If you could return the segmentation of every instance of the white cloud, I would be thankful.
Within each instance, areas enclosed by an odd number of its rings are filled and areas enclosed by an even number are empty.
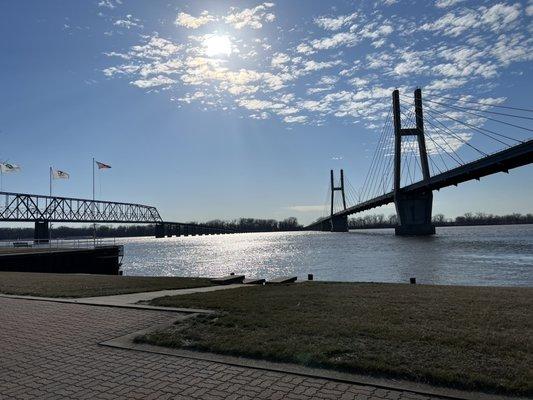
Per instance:
[[[102,71],[106,77],[125,78],[133,85],[147,91],[170,88],[172,100],[181,103],[195,104],[202,110],[211,108],[241,113],[241,117],[256,119],[277,118],[287,124],[321,125],[331,118],[340,118],[347,123],[360,123],[370,129],[379,130],[390,106],[390,94],[396,86],[403,92],[411,91],[413,85],[422,86],[426,91],[453,93],[457,88],[466,93],[474,89],[486,90],[497,83],[508,65],[533,59],[533,41],[525,24],[519,25],[526,17],[527,9],[519,5],[498,2],[487,6],[449,8],[436,17],[427,17],[422,28],[417,27],[413,17],[398,17],[393,24],[381,7],[366,15],[358,9],[358,14],[330,17],[320,16],[304,29],[291,31],[289,41],[283,38],[281,26],[274,33],[267,31],[256,34],[228,33],[233,51],[225,56],[206,56],[204,45],[207,35],[189,35],[176,40],[163,39],[157,35],[143,36],[139,44],[128,49],[105,52],[111,64]],[[215,20],[230,24],[236,29],[258,29],[275,16],[268,16],[274,4],[262,3],[256,7],[244,9],[232,9],[229,14],[211,15],[205,12],[196,17],[183,13],[178,14],[176,25],[196,29]],[[367,41],[355,51],[346,49],[363,41]],[[439,0],[441,5],[452,0]],[[436,33],[428,37],[427,31]]]
[[[101,0],[98,2],[98,6],[107,8],[112,9],[116,8],[117,6],[122,4],[122,0]]]
[[[147,79],[143,79],[132,81],[131,84],[140,88],[146,89],[161,86],[168,86],[176,82],[176,81],[170,78],[165,76],[160,75]]]
[[[521,7],[519,3],[512,5],[508,5],[503,3],[499,3],[489,7],[482,6],[476,9],[461,9],[456,13],[450,12],[433,22],[423,24],[420,28],[422,30],[435,31],[448,36],[456,37],[471,29],[482,28],[487,27],[495,31],[499,31],[508,28],[511,23],[517,19],[520,14]]]
[[[224,17],[225,22],[232,25],[235,29],[241,29],[247,27],[254,29],[258,29],[262,28],[264,22],[273,22],[276,18],[274,14],[266,11],[274,6],[274,4],[265,2],[253,8],[248,8],[241,11],[237,8],[232,8],[231,12]]]
[[[135,27],[142,28],[143,28],[143,25],[141,24],[139,19],[135,18],[130,14],[128,14],[124,19],[120,19],[115,21],[113,25],[128,29]]]
[[[428,85],[423,88],[429,91],[433,90],[437,91],[444,90],[448,90],[460,87],[465,85],[469,80],[462,78],[459,79],[455,78],[449,79],[440,79],[434,80]]]
[[[439,8],[445,8],[450,7],[465,0],[438,0],[435,2],[435,6]]]
[[[278,68],[290,61],[290,58],[287,54],[283,53],[275,53],[272,58],[271,63],[272,67],[278,67]]]
[[[349,32],[341,32],[332,36],[319,39],[315,39],[310,42],[311,46],[315,49],[321,50],[335,48],[341,46],[353,46],[359,41],[358,37],[355,33]]]
[[[250,110],[273,110],[282,108],[285,105],[281,104],[272,102],[267,100],[249,99],[242,99],[237,101],[239,105]]]
[[[341,60],[327,61],[319,62],[312,60],[308,60],[310,61],[305,61],[303,64],[303,71],[306,72],[312,71],[316,71],[332,67],[338,65],[342,62]]]
[[[175,22],[176,25],[181,26],[192,29],[196,29],[216,19],[215,17],[210,15],[207,11],[203,11],[198,18],[184,12],[180,12],[177,16]]]
[[[133,57],[139,58],[158,59],[171,56],[176,53],[184,47],[169,40],[161,38],[157,36],[152,36],[146,44],[133,46],[128,54]]]
[[[302,53],[306,55],[310,55],[316,52],[313,48],[306,43],[301,43],[296,47],[296,51],[299,53]]]
[[[533,16],[533,1],[531,0],[529,0],[528,4],[526,8],[526,15],[529,16]]]
[[[335,31],[350,23],[357,17],[357,13],[353,13],[348,15],[341,15],[334,17],[327,17],[323,16],[319,17],[314,20],[315,24],[326,30]]]
[[[287,123],[302,123],[306,122],[308,117],[306,116],[300,115],[298,116],[286,116],[284,117],[284,121]]]

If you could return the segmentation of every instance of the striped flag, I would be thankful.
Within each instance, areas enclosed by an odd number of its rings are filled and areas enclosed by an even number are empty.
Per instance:
[[[69,179],[70,177],[70,175],[66,172],[59,170],[53,170],[53,171],[52,175],[53,179]]]
[[[20,166],[6,162],[1,162],[0,165],[0,172],[5,173],[17,172],[21,170]]]
[[[111,167],[110,165],[97,161],[95,161],[98,167],[98,169],[110,169]]]

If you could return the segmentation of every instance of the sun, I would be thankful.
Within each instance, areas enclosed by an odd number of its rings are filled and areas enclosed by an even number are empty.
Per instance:
[[[210,57],[219,55],[228,56],[232,53],[232,44],[228,36],[218,35],[214,34],[209,36],[203,41],[203,45],[205,49],[205,54]]]

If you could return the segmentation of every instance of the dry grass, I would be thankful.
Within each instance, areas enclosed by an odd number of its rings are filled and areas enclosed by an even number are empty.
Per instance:
[[[192,288],[206,286],[212,286],[208,278],[155,277],[147,277],[100,275],[67,274],[39,273],[11,272],[0,272],[0,293],[19,295],[28,295],[44,297],[85,297],[100,296],[172,289]]]
[[[222,311],[217,317],[202,317],[138,339],[163,346],[182,347],[219,353],[290,362],[311,366],[396,377],[467,389],[526,395],[533,395],[533,288],[519,288],[457,287],[389,284],[307,283],[285,286],[264,286],[155,299],[151,304],[161,306],[207,308]]]

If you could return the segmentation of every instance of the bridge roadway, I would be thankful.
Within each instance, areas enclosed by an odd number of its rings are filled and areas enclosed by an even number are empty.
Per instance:
[[[477,160],[436,175],[430,177],[428,182],[420,181],[402,188],[400,193],[405,194],[436,190],[472,180],[500,172],[507,172],[511,169],[533,163],[533,139],[528,141],[504,150],[492,154]],[[342,217],[361,212],[388,204],[393,203],[395,199],[394,192],[392,191],[333,214],[333,217]],[[323,224],[331,220],[331,215],[316,221],[304,228],[308,230],[320,230]]]

